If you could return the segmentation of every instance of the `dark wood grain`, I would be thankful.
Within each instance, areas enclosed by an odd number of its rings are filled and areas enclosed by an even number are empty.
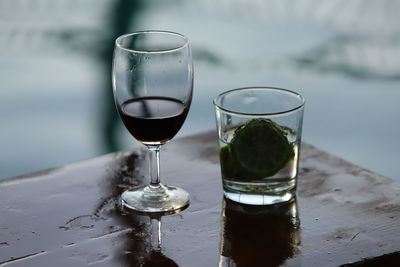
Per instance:
[[[353,264],[357,266],[389,266],[400,260],[400,184],[360,168],[306,144],[302,145],[297,200],[285,205],[269,207],[254,207],[242,205],[223,199],[216,136],[214,131],[172,141],[162,149],[162,182],[186,188],[191,194],[191,204],[187,209],[177,214],[161,217],[162,246],[160,252],[155,249],[151,217],[123,212],[118,208],[118,196],[126,188],[147,182],[144,150],[140,149],[111,154],[62,167],[0,181],[0,266],[141,266],[153,266],[156,262],[164,266],[236,266],[288,266],[336,266]]]

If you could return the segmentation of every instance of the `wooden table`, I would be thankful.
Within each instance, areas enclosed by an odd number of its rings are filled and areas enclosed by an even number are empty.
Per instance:
[[[145,152],[141,149],[116,153],[61,167],[5,180],[0,183],[0,266],[138,266],[145,261],[144,266],[232,266],[234,261],[237,266],[337,266],[351,264],[359,266],[394,266],[400,259],[400,184],[355,166],[306,144],[302,145],[297,199],[293,203],[274,207],[256,207],[241,205],[223,199],[216,134],[210,132],[175,140],[163,148],[161,165],[162,182],[183,187],[191,193],[191,205],[180,213],[161,217],[161,249],[157,249],[158,241],[155,219],[147,216],[121,212],[118,206],[118,197],[123,190],[133,185],[146,183],[145,172]]]

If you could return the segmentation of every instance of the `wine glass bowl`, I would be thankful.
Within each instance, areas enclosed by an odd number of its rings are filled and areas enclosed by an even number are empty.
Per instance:
[[[140,186],[124,192],[121,196],[121,204],[136,211],[153,213],[178,211],[185,207],[189,204],[189,193],[177,187],[165,186],[160,183],[160,146],[172,139],[178,132],[186,119],[191,103],[193,92],[193,70],[191,52],[188,39],[181,34],[164,31],[142,31],[120,36],[116,39],[113,60],[113,71],[112,75],[114,99],[119,114],[125,126],[134,138],[146,146],[149,152],[150,174],[150,185]]]

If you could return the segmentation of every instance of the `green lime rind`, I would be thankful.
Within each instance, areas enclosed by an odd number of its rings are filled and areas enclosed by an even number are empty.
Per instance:
[[[221,167],[223,175],[234,179],[249,179],[254,180],[269,177],[274,175],[288,163],[294,156],[294,145],[290,144],[287,138],[287,134],[283,131],[279,125],[268,119],[253,119],[236,129],[231,143],[221,148],[220,153]]]
[[[220,159],[221,171],[224,177],[237,178],[242,178],[249,177],[249,175],[241,166],[237,164],[237,160],[236,159],[231,152],[231,148],[229,144],[225,146],[220,148]]]

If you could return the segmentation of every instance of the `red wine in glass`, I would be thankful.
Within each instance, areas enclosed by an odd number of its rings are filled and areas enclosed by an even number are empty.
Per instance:
[[[174,137],[180,129],[187,116],[188,108],[183,102],[177,99],[165,97],[142,97],[126,101],[120,106],[119,113],[128,131],[139,141],[145,144],[164,143]]]

